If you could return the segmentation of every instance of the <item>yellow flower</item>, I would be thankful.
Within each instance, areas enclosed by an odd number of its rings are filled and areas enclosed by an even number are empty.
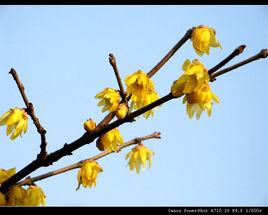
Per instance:
[[[208,116],[210,116],[212,112],[212,100],[217,103],[219,103],[219,99],[218,98],[215,94],[211,92],[210,86],[207,84],[205,84],[202,86],[195,92],[185,95],[183,102],[184,104],[186,101],[186,107],[189,118],[192,118],[195,113],[196,113],[196,118],[199,119],[202,113],[202,111],[207,111]]]
[[[101,167],[96,161],[92,161],[88,160],[84,162],[83,163],[78,173],[77,178],[78,182],[78,186],[76,190],[78,190],[81,184],[85,187],[92,187],[92,185],[96,186],[96,181],[98,174],[99,173],[103,171]]]
[[[12,187],[11,187],[8,192],[7,194],[8,198],[7,203],[8,206],[21,206],[25,205],[25,201],[24,203],[25,198],[27,195],[27,191],[21,187],[16,185]]]
[[[150,104],[155,101],[159,99],[160,98],[158,94],[154,91],[151,92],[150,91],[144,99],[142,103],[142,106],[141,106],[136,109],[139,109]],[[157,108],[157,107],[155,108],[150,110],[144,113],[143,115],[147,120],[148,118],[149,117],[154,115],[153,109],[154,110],[158,109]]]
[[[126,104],[124,103],[120,104],[119,104],[115,113],[116,113],[116,117],[119,119],[124,119],[128,112],[128,108]]]
[[[128,98],[131,94],[131,104],[130,108],[136,110],[148,105],[158,99],[159,97],[155,89],[153,81],[141,70],[139,70],[134,73],[129,75],[125,78],[125,82],[127,87],[127,96]],[[150,115],[153,115],[153,110],[151,110],[142,115],[147,119]]]
[[[101,99],[98,104],[98,106],[103,106],[102,111],[103,112],[107,111],[114,112],[117,108],[119,104],[120,100],[120,95],[118,91],[114,89],[110,88],[105,88],[104,90],[96,95],[95,98],[100,99]]]
[[[154,153],[154,152],[148,149],[148,148],[141,144],[139,144],[139,145],[133,148],[126,156],[126,160],[129,159],[128,164],[131,171],[135,168],[137,173],[139,173],[142,165],[143,170],[145,169],[146,165],[146,161],[148,161],[150,169],[152,161],[152,156]]]
[[[84,124],[84,128],[87,132],[91,132],[95,130],[96,126],[96,123],[91,119],[89,119],[85,121]]]
[[[46,201],[45,199],[46,197],[43,191],[40,187],[32,185],[31,186],[30,185],[26,191],[27,194],[25,198],[24,197],[23,205],[28,206],[40,206],[42,204],[44,206],[46,205]]]
[[[116,128],[113,129],[101,136],[99,138],[97,141],[97,146],[99,150],[103,151],[107,150],[109,152],[117,151],[118,145],[122,145],[124,142],[123,138],[120,133],[118,129]]]
[[[173,84],[171,88],[171,92],[174,96],[179,97],[183,95],[184,94],[188,94],[197,91],[204,83],[208,83],[210,79],[209,74],[208,76],[208,71],[205,67],[200,61],[196,59],[191,62],[188,58],[184,63],[182,67],[182,69],[184,72]]]
[[[215,35],[216,34],[215,30],[204,25],[199,25],[201,26],[196,27],[194,31],[192,32],[191,39],[193,43],[193,46],[196,52],[200,57],[201,55],[202,57],[203,53],[209,54],[210,50],[210,47],[220,47],[221,49],[221,46],[217,39]]]
[[[0,169],[0,185],[9,178],[16,173],[16,168],[12,168],[7,170],[3,169]]]
[[[6,205],[6,201],[5,196],[4,194],[0,192],[0,206],[2,206]]]
[[[0,126],[4,125],[5,124],[7,126],[6,133],[7,136],[11,134],[12,132],[10,139],[13,140],[24,131],[24,133],[26,133],[28,124],[28,117],[26,112],[24,109],[16,108],[12,108],[1,116],[0,119]]]

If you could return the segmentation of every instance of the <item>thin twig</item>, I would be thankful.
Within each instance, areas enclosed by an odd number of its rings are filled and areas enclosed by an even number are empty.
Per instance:
[[[106,125],[110,123],[109,122],[115,117],[115,112],[110,112],[110,113],[106,115],[102,121],[97,125],[95,130],[99,130],[100,129]]]
[[[83,160],[80,161],[76,163],[50,172],[34,177],[28,177],[22,181],[16,184],[21,186],[26,185],[30,185],[34,182],[42,180],[49,177],[64,173],[65,172],[78,168],[80,168],[83,163],[84,162],[88,160],[92,160],[94,161],[113,153],[113,152],[104,151],[104,152],[90,158]],[[122,149],[132,145],[142,143],[140,142],[148,139],[157,138],[157,139],[161,138],[161,133],[159,132],[154,132],[152,134],[138,138],[132,139],[134,140],[129,141],[118,147],[118,152],[122,150]]]
[[[26,110],[27,112],[30,116],[33,122],[37,129],[37,131],[40,135],[41,136],[40,153],[37,158],[44,159],[47,154],[46,149],[47,144],[46,139],[46,135],[45,137],[46,131],[42,126],[35,114],[33,104],[30,102],[29,101],[26,94],[25,89],[21,81],[20,80],[18,75],[14,68],[11,68],[10,72],[9,72],[13,77],[17,85],[22,97],[24,102],[26,106]]]
[[[185,34],[176,44],[166,55],[162,58],[156,66],[147,73],[147,76],[150,78],[167,62],[178,50],[187,40],[191,38],[191,35],[195,27],[191,28],[185,33]]]
[[[222,61],[208,71],[208,74],[211,75],[222,67],[235,57],[243,52],[246,47],[246,45],[241,45],[235,49],[231,54]]]
[[[219,71],[211,75],[211,81],[215,81],[217,77],[228,72],[244,65],[254,61],[257,60],[259,60],[261,58],[266,58],[268,55],[268,49],[262,49],[259,53],[245,60],[233,65],[229,67]]]
[[[126,96],[125,92],[121,79],[120,74],[117,67],[116,60],[116,59],[112,53],[110,53],[109,56],[109,61],[111,65],[113,68],[117,81],[120,91],[120,95],[122,99],[122,100],[126,102]]]

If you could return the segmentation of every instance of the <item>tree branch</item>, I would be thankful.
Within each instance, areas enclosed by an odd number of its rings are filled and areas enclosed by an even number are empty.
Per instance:
[[[80,168],[83,163],[84,162],[88,160],[97,160],[110,154],[114,152],[112,152],[105,151],[93,157],[83,160],[80,161],[74,164],[46,173],[32,178],[30,177],[28,177],[22,181],[17,184],[18,185],[22,186],[25,185],[30,185],[35,182],[53,176],[78,168]],[[122,150],[122,149],[132,145],[141,143],[141,141],[142,141],[153,138],[157,138],[157,139],[161,138],[161,133],[159,132],[154,132],[152,134],[138,138],[132,139],[134,140],[129,141],[118,147],[118,152]]]
[[[37,131],[40,135],[41,136],[40,153],[37,157],[40,157],[40,159],[44,159],[47,154],[46,149],[47,144],[46,139],[46,135],[45,137],[46,131],[42,126],[35,114],[33,104],[30,102],[29,101],[26,94],[25,89],[21,81],[20,80],[18,75],[14,68],[11,68],[10,73],[14,79],[17,85],[22,97],[24,102],[26,106],[26,110],[27,112],[30,116],[33,122],[37,129]]]
[[[262,49],[259,53],[245,60],[233,65],[229,67],[219,71],[211,75],[211,80],[212,82],[216,80],[216,76],[217,77],[228,72],[251,62],[256,61],[254,60],[259,60],[261,58],[266,58],[268,55],[268,49]]]
[[[37,159],[33,161],[14,175],[1,184],[0,191],[5,194],[11,186],[37,169],[43,166],[47,166],[51,164],[65,156],[73,154],[72,152],[86,144],[93,142],[96,138],[117,127],[127,122],[131,122],[135,118],[156,107],[166,102],[175,98],[171,93],[170,93],[165,96],[142,108],[133,112],[128,115],[123,119],[119,119],[109,124],[105,125],[101,128],[89,133],[89,132],[84,133],[81,137],[69,144],[65,144],[62,148],[49,154],[42,160],[37,158]],[[258,59],[267,57],[268,53],[268,49],[263,49],[260,53],[250,58],[224,70],[217,72],[210,77],[216,77],[238,67]]]
[[[160,68],[171,58],[186,41],[191,38],[191,35],[195,27],[193,27],[189,29],[188,30],[185,34],[175,45],[159,62],[159,63],[154,66],[147,74],[148,77],[150,78],[157,73]],[[113,68],[115,73],[120,90],[122,92],[123,87],[121,79],[119,75],[118,69],[117,69],[115,57],[111,54],[109,54],[109,61]],[[97,127],[98,128],[102,127],[108,124],[115,116],[115,114],[111,113],[109,113],[101,122]],[[125,98],[125,94],[124,92],[124,96],[122,94],[121,97],[124,98],[127,104],[127,98]]]
[[[109,55],[109,61],[111,65],[113,68],[117,81],[120,91],[120,95],[123,101],[126,102],[127,102],[126,97],[125,91],[123,86],[119,72],[117,67],[116,60],[113,54],[111,52]]]
[[[150,79],[167,61],[178,51],[178,50],[187,40],[191,38],[191,35],[195,27],[193,27],[189,29],[185,34],[175,45],[159,62],[156,66],[147,73],[147,75]]]
[[[109,124],[109,123],[115,116],[115,112],[110,112],[110,113],[106,115],[104,119],[97,125],[95,130],[99,130],[100,129],[104,126],[108,124]]]
[[[165,96],[146,106],[136,111],[135,111],[128,115],[123,119],[119,119],[115,121],[110,124],[104,126],[98,130],[91,132],[85,132],[81,137],[69,144],[66,143],[62,148],[47,155],[43,160],[37,159],[33,161],[25,167],[2,183],[0,188],[0,192],[5,194],[11,186],[37,169],[43,166],[47,166],[52,164],[57,161],[63,157],[68,155],[72,155],[72,152],[81,147],[94,141],[98,137],[115,128],[127,122],[131,122],[135,118],[152,109],[172,99],[176,98],[170,93]]]
[[[64,147],[54,152],[49,154],[47,157],[47,162],[49,162],[47,165],[54,162],[58,160],[64,156],[71,154],[72,152],[86,144],[88,144],[92,142],[98,137],[115,128],[127,122],[131,122],[133,119],[158,106],[172,99],[176,98],[170,92],[169,94],[144,107],[131,113],[128,115],[123,119],[119,119],[109,124],[102,127],[102,128],[91,133],[86,132],[85,134],[78,139],[73,142],[69,144],[65,144]]]
[[[222,61],[208,71],[208,74],[211,75],[222,67],[235,57],[243,52],[246,47],[246,45],[241,45],[235,49],[231,54]]]
[[[23,178],[29,174],[42,166],[47,166],[58,160],[64,156],[69,155],[75,150],[86,144],[93,142],[99,136],[126,122],[131,122],[136,117],[143,114],[149,110],[166,102],[174,98],[175,98],[170,92],[169,94],[150,104],[130,114],[122,120],[117,120],[111,124],[107,124],[114,118],[114,113],[110,113],[99,123],[95,132],[90,133],[86,133],[79,138],[73,142],[69,144],[65,144],[62,148],[56,151],[49,154],[45,159],[41,161],[37,159],[33,161],[14,175],[4,182],[2,184],[0,188],[0,192],[5,193],[8,191],[9,187],[16,183]],[[175,53],[191,36],[194,27],[189,29],[184,36],[166,55],[147,75],[151,77],[172,57]]]

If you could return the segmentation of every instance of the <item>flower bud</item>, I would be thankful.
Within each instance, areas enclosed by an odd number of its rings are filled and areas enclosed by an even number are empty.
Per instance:
[[[87,132],[91,132],[95,130],[96,126],[96,124],[91,118],[87,120],[84,122],[84,128]]]
[[[115,113],[117,118],[120,119],[126,118],[124,117],[126,116],[128,112],[128,108],[126,104],[124,103],[120,104],[119,104]]]

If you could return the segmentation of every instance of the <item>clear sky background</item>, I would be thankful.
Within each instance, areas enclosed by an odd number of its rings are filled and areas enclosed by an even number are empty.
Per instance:
[[[211,54],[198,58],[189,40],[153,78],[158,92],[162,97],[169,92],[172,82],[180,76],[183,60],[199,58],[208,68],[212,67],[228,55],[241,44],[247,44],[246,51],[227,65],[231,65],[257,53],[263,48],[268,48],[268,6],[92,6],[0,6],[0,112],[3,113],[12,107],[25,107],[14,80],[8,73],[12,66],[16,69],[26,88],[27,95],[35,107],[36,114],[47,131],[48,151],[51,152],[76,139],[84,133],[83,122],[91,116],[97,123],[105,116],[97,106],[98,100],[93,97],[105,87],[117,87],[116,80],[108,60],[108,54],[113,53],[116,57],[119,69],[123,78],[139,69],[149,71],[185,33],[190,27],[205,24],[216,29],[222,49],[211,49]],[[211,86],[222,102],[213,106],[213,112],[210,118],[203,113],[200,120],[188,118],[181,99],[174,100],[161,106],[153,118],[146,120],[141,117],[134,123],[121,125],[120,129],[125,141],[157,131],[162,133],[162,140],[149,140],[143,143],[155,153],[151,170],[147,169],[139,175],[129,170],[125,156],[132,146],[117,154],[113,154],[98,161],[105,171],[98,176],[96,188],[81,188],[77,192],[77,169],[36,183],[46,192],[48,206],[134,205],[165,206],[169,205],[184,206],[268,206],[268,176],[267,97],[268,59],[249,64],[218,78]],[[23,137],[11,142],[5,134],[5,127],[0,127],[0,168],[11,168],[15,166],[18,171],[34,159],[39,151],[40,137],[30,120],[28,131]],[[73,156],[65,157],[54,165],[34,172],[31,177],[71,164],[99,153],[94,142],[75,151]]]

